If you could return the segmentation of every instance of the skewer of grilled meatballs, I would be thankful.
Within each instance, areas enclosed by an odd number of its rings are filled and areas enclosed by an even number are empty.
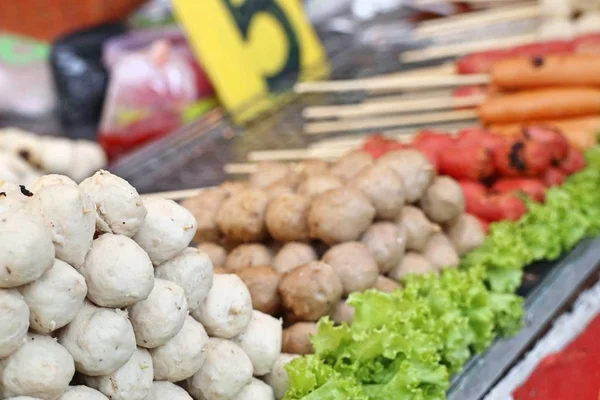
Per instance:
[[[215,273],[235,273],[245,282],[251,293],[254,309],[276,316],[283,315],[288,326],[284,333],[283,351],[298,354],[312,352],[308,336],[316,329],[315,321],[324,316],[330,316],[334,321],[350,323],[353,316],[352,307],[344,301],[350,293],[371,289],[392,291],[400,287],[400,280],[407,274],[437,273],[444,268],[457,267],[460,256],[481,245],[486,236],[478,220],[465,212],[465,201],[460,185],[448,176],[437,176],[434,168],[422,153],[412,149],[390,152],[376,160],[364,151],[353,151],[331,164],[321,160],[306,160],[296,164],[268,162],[259,164],[256,172],[245,182],[227,182],[218,187],[204,190],[197,196],[182,203],[197,218],[198,226],[195,240],[199,248],[207,253],[215,266]]]

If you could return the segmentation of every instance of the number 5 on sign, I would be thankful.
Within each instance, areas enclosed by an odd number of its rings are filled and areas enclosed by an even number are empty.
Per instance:
[[[178,18],[182,24],[196,53],[218,92],[221,101],[237,122],[245,122],[275,105],[281,98],[281,92],[297,81],[320,79],[328,73],[325,51],[303,12],[300,0],[174,0],[173,4]]]

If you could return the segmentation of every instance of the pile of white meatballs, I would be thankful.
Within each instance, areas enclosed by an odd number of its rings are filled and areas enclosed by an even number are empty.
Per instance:
[[[66,175],[79,182],[88,177],[101,168],[106,167],[107,159],[104,151],[98,143],[86,140],[75,140],[59,137],[41,136],[16,128],[2,128],[0,132],[0,180],[6,180],[20,183],[29,184],[42,175],[50,173]]]
[[[63,175],[45,175],[27,187],[0,180],[0,399],[85,400],[184,400],[257,400],[281,398],[287,389],[287,376],[282,366],[294,356],[281,354],[282,324],[280,320],[252,309],[251,295],[240,278],[233,274],[214,275],[211,261],[204,252],[188,247],[196,231],[196,221],[188,211],[173,201],[155,198],[143,198],[124,180],[103,170],[79,184]]]

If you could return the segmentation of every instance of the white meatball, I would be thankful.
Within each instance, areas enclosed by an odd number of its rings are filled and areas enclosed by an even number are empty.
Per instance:
[[[170,382],[164,381],[155,381],[152,386],[151,390],[147,397],[143,400],[193,400],[191,396],[182,388]]]
[[[27,285],[22,286],[19,289],[31,311],[30,320],[31,328],[41,333],[49,333],[65,326],[73,320],[82,306],[87,293],[87,286],[84,277],[68,264],[60,260],[56,259],[53,266],[39,279]]]
[[[39,167],[43,150],[41,141],[39,136],[30,132],[18,128],[11,127],[0,130],[0,149],[1,151],[18,157],[29,165]]]
[[[0,214],[7,212],[13,212],[18,210],[24,208],[28,201],[29,201],[29,197],[24,194],[24,190],[18,185],[12,182],[0,180]]]
[[[117,234],[131,237],[135,235],[142,225],[146,217],[147,212],[141,198],[136,189],[123,179],[104,170],[100,170],[91,177],[84,180],[80,185],[81,190],[90,196],[96,208],[97,213],[96,228],[99,232],[104,232]]]
[[[56,258],[64,261],[76,268],[80,267],[85,262],[85,257],[91,246],[95,230],[95,224],[96,216],[95,207],[90,198],[77,187],[69,184],[57,184],[45,187],[35,193],[29,205],[30,210],[45,222],[47,228],[51,233],[56,252]]]
[[[252,313],[252,318],[245,331],[232,339],[235,342],[246,352],[252,363],[255,375],[260,376],[267,374],[277,360],[281,352],[282,334],[282,321],[264,313],[254,310]]]
[[[251,361],[242,349],[237,345],[230,341],[221,339],[211,338],[205,348],[205,359],[201,368],[192,378],[188,379],[188,390],[193,397],[208,400],[224,400],[234,398],[245,386],[251,382],[253,370]]]
[[[33,334],[29,334],[25,343],[15,352],[7,358],[0,360],[0,385],[2,397],[21,396],[34,396],[44,400],[54,400],[66,390],[75,372],[74,362],[71,354],[51,337]]]
[[[80,271],[86,279],[88,286],[88,298],[96,304],[103,307],[122,308],[147,298],[154,285],[154,268],[147,254],[137,243],[127,236],[109,234],[107,233],[92,242],[92,246]]]
[[[287,372],[284,367],[288,363],[300,356],[290,354],[282,353],[277,361],[274,365],[270,373],[269,373],[263,377],[264,381],[274,390],[275,398],[279,400],[283,398],[285,394],[288,389],[289,383],[289,378]]]
[[[106,376],[92,377],[84,377],[83,380],[89,386],[98,390],[112,400],[144,400],[151,390],[153,379],[153,370],[152,359],[148,351],[142,348],[137,348],[130,359],[121,367],[111,374]]]
[[[0,259],[3,263],[0,267],[0,288],[8,288],[20,286],[34,281],[51,268],[54,262],[55,251],[50,234],[42,222],[37,218],[28,214],[23,209],[15,212],[0,214]]]
[[[202,304],[192,312],[192,316],[202,324],[211,336],[219,337],[229,339],[243,332],[249,324],[252,317],[252,303],[250,294],[246,286],[238,276],[230,274],[216,274],[213,281],[213,285],[206,298]]]
[[[28,185],[38,177],[39,177],[40,173],[31,167],[31,166],[21,159],[13,154],[0,152],[0,180],[14,181],[15,183]]]
[[[77,188],[77,184],[74,180],[67,176],[58,174],[48,174],[39,177],[34,181],[28,187],[31,192],[36,193],[44,188],[51,186],[58,185],[69,185]]]
[[[94,389],[90,388],[86,386],[81,385],[79,386],[71,386],[56,400],[109,400],[105,395]]]
[[[29,320],[30,312],[24,299],[16,289],[0,289],[0,359],[8,356],[19,348],[25,342],[27,335],[27,331],[29,327]]]
[[[94,173],[107,165],[107,157],[102,147],[96,142],[85,140],[78,140],[74,142],[75,150],[74,158],[69,171],[69,175],[78,182],[80,182]]]
[[[41,400],[41,399],[28,396],[18,396],[16,397],[11,397],[5,400]],[[62,397],[58,399],[58,400],[62,399]]]
[[[183,288],[172,282],[161,279],[155,279],[154,287],[147,299],[136,303],[129,307],[130,319],[133,326],[137,343],[139,346],[147,348],[154,348],[164,344],[174,337],[183,327],[186,316],[188,312],[188,308]]]
[[[197,225],[196,221],[192,214],[187,210],[173,201],[159,198],[144,198],[143,203],[147,211],[146,219],[138,231],[133,238],[149,255],[154,265],[157,266],[166,261],[172,258],[186,248],[194,237]]]
[[[41,152],[40,166],[42,170],[49,173],[68,174],[74,161],[75,153],[75,147],[73,141],[65,138],[48,137],[44,138],[40,138],[41,142],[42,154]]]
[[[274,400],[275,398],[273,390],[271,387],[262,381],[255,378],[252,378],[251,382],[243,388],[232,400]]]
[[[86,300],[79,312],[72,322],[59,332],[58,338],[60,343],[69,350],[75,360],[76,371],[91,376],[109,375],[122,366],[130,359],[136,348],[135,337],[132,326],[127,316],[127,312],[117,309],[108,309],[98,307]]]
[[[159,380],[167,380],[173,382],[178,382],[189,378],[199,370],[203,362],[203,350],[209,338],[203,326],[190,316],[187,316],[183,327],[176,336],[171,339],[166,343],[160,346],[150,350],[154,367],[154,379]]]
[[[197,308],[206,297],[213,283],[213,266],[211,261],[207,254],[195,248],[188,248],[172,259],[158,266],[154,271],[156,277],[174,282],[183,288],[186,298],[189,310]]]

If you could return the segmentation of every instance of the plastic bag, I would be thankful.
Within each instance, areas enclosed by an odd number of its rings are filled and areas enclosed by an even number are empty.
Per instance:
[[[214,105],[212,98],[213,91],[202,71],[194,61],[185,41],[176,40],[168,34],[140,50],[136,46],[148,39],[133,36],[126,42],[113,43],[105,48],[105,62],[110,70],[110,82],[100,127],[99,140],[111,158],[118,156],[175,130],[183,124]]]

